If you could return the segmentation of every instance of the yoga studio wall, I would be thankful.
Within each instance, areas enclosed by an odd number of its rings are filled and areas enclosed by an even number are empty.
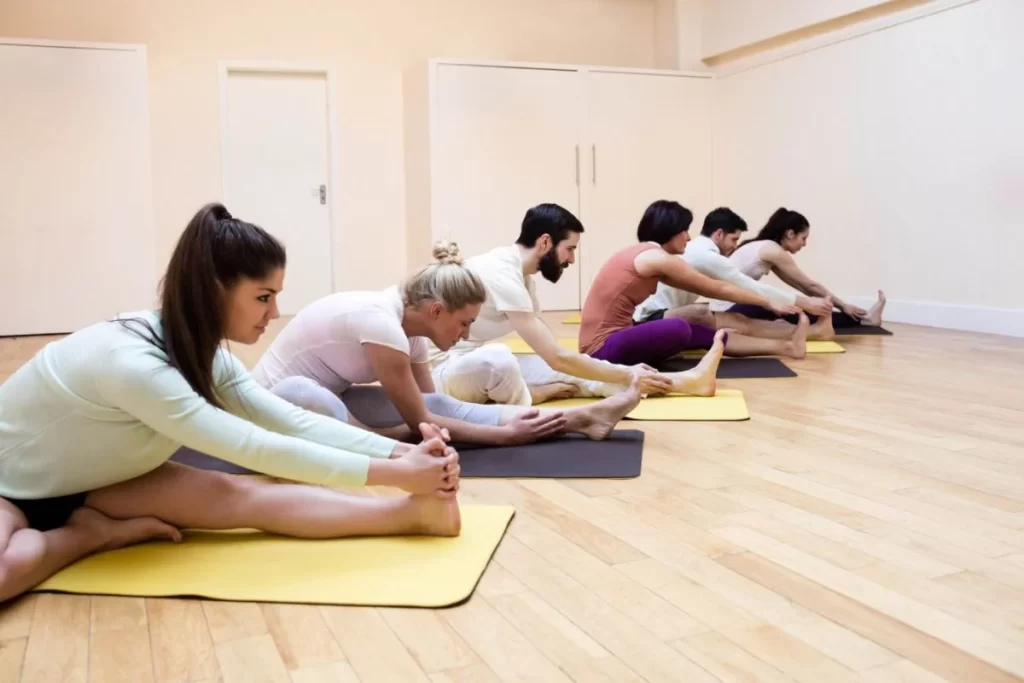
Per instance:
[[[715,202],[731,205],[756,229],[780,203],[802,211],[813,225],[808,248],[798,257],[809,273],[822,273],[832,287],[864,303],[874,299],[875,288],[884,286],[891,299],[885,313],[889,320],[1024,336],[1024,311],[1019,300],[1024,284],[1018,256],[1024,251],[1021,193],[1024,182],[1024,89],[1017,86],[1024,53],[1018,30],[1024,23],[1024,3],[1013,0],[936,1],[884,18],[742,62],[723,65],[717,71],[713,186]]]
[[[223,196],[220,65],[223,60],[284,64],[312,64],[329,68],[334,81],[337,186],[328,188],[328,202],[338,192],[338,213],[332,225],[333,287],[339,289],[386,287],[405,275],[402,69],[430,57],[450,55],[462,58],[537,60],[637,67],[654,67],[654,8],[652,0],[300,0],[181,0],[156,2],[133,0],[6,0],[0,3],[0,36],[146,45],[152,143],[153,195],[158,265],[162,267],[187,220],[202,203]]]

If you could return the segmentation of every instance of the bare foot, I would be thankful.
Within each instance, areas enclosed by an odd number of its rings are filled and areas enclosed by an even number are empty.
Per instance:
[[[166,539],[181,543],[182,537],[180,530],[154,517],[141,517],[122,520],[115,520],[92,508],[80,507],[73,512],[67,524],[84,528],[95,534],[100,544],[97,551],[108,551],[154,539]]]
[[[871,326],[880,326],[882,321],[883,313],[886,302],[886,298],[883,292],[879,289],[878,294],[878,299],[874,305],[869,310],[866,316],[862,319],[862,323]]]
[[[457,498],[443,498],[433,495],[413,495],[408,498],[413,526],[417,533],[430,536],[449,537],[459,536],[461,530],[461,514]]]
[[[548,401],[572,398],[579,395],[580,391],[578,385],[562,382],[554,382],[549,384],[532,386],[529,387],[533,405],[537,405],[542,404]]]
[[[783,346],[783,355],[793,358],[801,359],[805,357],[806,353],[806,341],[810,323],[806,314],[801,313],[793,335]],[[827,317],[830,321],[832,316],[822,316]]]
[[[581,433],[593,440],[601,440],[606,438],[620,421],[637,406],[641,399],[641,393],[639,387],[639,379],[635,377],[630,388],[616,395],[586,406],[566,411],[565,415],[567,422],[566,431]]]
[[[688,371],[669,374],[673,381],[673,393],[707,397],[715,395],[717,388],[717,370],[725,350],[725,336],[730,330],[723,329],[716,332],[712,346],[702,358],[696,367]]]
[[[831,341],[835,340],[836,336],[832,320],[832,315],[819,316],[816,322],[808,329],[808,338],[814,340]]]

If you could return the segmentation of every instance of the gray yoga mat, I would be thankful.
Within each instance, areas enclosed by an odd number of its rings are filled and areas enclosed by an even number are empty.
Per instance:
[[[857,326],[835,328],[835,332],[837,336],[850,336],[869,335],[892,336],[894,333],[881,327],[864,325],[855,325]]]
[[[464,478],[635,478],[641,474],[644,433],[638,430],[614,430],[607,439],[596,441],[581,435],[572,434],[537,443],[511,446],[489,446],[478,444],[452,443],[459,452],[460,476]],[[171,461],[196,468],[234,474],[255,474],[250,470],[187,448],[182,448],[172,456]]]
[[[485,446],[477,444],[452,444],[459,451],[460,477],[467,478],[634,478],[641,474],[644,432],[637,430],[614,430],[607,439],[596,441],[577,434],[566,435],[550,440],[526,445],[508,446]]]
[[[777,378],[796,377],[797,373],[790,368],[778,358],[770,357],[748,357],[744,358],[724,358],[720,361],[716,377],[720,379],[766,378]],[[695,368],[701,359],[674,358],[664,362],[658,365],[658,369],[664,372],[674,372],[685,371]]]

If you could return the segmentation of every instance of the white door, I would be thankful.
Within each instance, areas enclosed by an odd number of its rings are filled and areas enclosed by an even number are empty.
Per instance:
[[[282,315],[293,315],[306,305],[333,292],[330,193],[337,190],[329,185],[329,133],[327,80],[323,74],[244,71],[228,70],[224,103],[224,204],[237,218],[259,225],[284,243],[288,255],[284,291],[277,299]]]
[[[456,241],[466,258],[498,246],[515,243],[525,214],[530,207],[542,203],[556,203],[579,216],[579,188],[577,183],[579,127],[583,110],[580,81],[575,71],[474,66],[444,65],[438,66],[437,99],[437,155],[435,236]],[[556,285],[535,275],[539,302],[545,310],[573,310],[579,307],[579,265],[570,267]]]
[[[589,138],[581,190],[586,230],[583,237],[582,285],[585,296],[597,272],[614,253],[637,242],[636,228],[647,206],[658,199],[674,200],[693,211],[694,221],[689,234],[698,235],[704,215],[711,209],[711,175],[710,80],[692,77],[592,72],[587,77]]]
[[[146,60],[143,52],[131,49],[73,48],[36,45],[0,44],[0,253],[3,259],[0,271],[0,335],[67,333],[125,312],[155,306],[158,282],[151,203],[150,142],[146,88]]]

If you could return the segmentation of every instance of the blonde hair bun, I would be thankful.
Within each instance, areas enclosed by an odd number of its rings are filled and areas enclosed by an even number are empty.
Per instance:
[[[452,264],[459,265],[463,262],[457,243],[440,241],[436,243],[433,248],[433,257],[439,264],[444,265]]]

